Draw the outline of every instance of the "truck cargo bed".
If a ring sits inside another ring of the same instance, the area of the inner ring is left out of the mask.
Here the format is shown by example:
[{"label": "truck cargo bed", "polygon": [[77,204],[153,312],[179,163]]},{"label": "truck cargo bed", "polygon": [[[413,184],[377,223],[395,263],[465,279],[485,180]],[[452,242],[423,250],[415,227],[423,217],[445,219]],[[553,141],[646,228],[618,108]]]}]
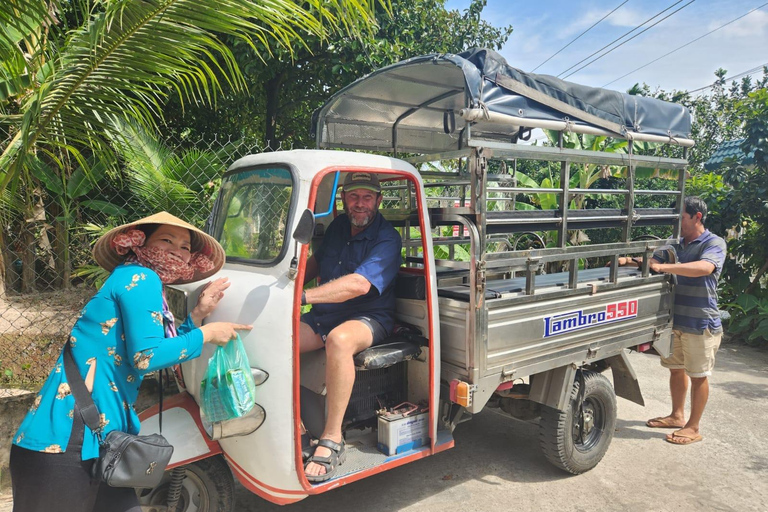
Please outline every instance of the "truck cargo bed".
[{"label": "truck cargo bed", "polygon": [[608,268],[580,270],[576,288],[569,288],[569,272],[536,275],[534,295],[525,294],[525,277],[487,281],[485,298],[479,306],[481,316],[473,315],[469,284],[456,284],[439,287],[442,373],[444,380],[459,379],[475,384],[487,394],[500,384],[513,378],[522,378],[572,364],[579,366],[614,355],[629,347],[671,336],[672,283],[666,275],[643,277],[639,268],[619,268],[617,282],[610,282]]},{"label": "truck cargo bed", "polygon": [[[510,296],[525,295],[526,279],[524,276],[509,279],[493,280],[487,280],[485,298],[488,300]],[[569,281],[569,272],[560,272],[556,273],[536,275],[535,290],[543,290],[549,288],[568,287]],[[470,298],[470,284],[464,284],[445,286],[440,286],[441,276],[449,274],[438,273],[438,296],[468,302]],[[584,285],[593,282],[608,282],[610,268],[595,268],[579,271],[578,278],[578,285]],[[622,267],[618,269],[619,279],[643,276],[637,267]],[[457,275],[456,271],[448,271],[453,277]]]}]

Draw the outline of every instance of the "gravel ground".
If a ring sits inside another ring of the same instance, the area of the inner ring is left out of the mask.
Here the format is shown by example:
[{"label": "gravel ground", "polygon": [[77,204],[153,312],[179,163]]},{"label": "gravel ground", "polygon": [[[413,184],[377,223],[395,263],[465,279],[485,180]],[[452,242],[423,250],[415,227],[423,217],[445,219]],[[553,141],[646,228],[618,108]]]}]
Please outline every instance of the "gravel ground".
[{"label": "gravel ground", "polygon": [[[495,511],[499,510],[616,511],[764,511],[768,502],[768,438],[765,425],[768,408],[768,353],[739,344],[724,344],[719,352],[715,373],[711,380],[711,397],[702,425],[703,442],[688,446],[674,446],[665,442],[662,431],[645,427],[645,419],[669,413],[667,372],[659,366],[657,357],[631,353],[630,358],[640,379],[646,403],[645,408],[620,399],[617,427],[611,447],[602,462],[594,470],[579,476],[570,476],[551,466],[544,458],[538,446],[538,425],[516,422],[490,410],[459,426],[455,432],[456,448],[284,508],[268,503],[240,487],[237,493],[237,512],[262,512],[288,510],[292,512],[332,510],[341,512],[409,510],[423,512],[441,512],[448,510]],[[0,495],[0,512],[11,512],[11,497]]]}]

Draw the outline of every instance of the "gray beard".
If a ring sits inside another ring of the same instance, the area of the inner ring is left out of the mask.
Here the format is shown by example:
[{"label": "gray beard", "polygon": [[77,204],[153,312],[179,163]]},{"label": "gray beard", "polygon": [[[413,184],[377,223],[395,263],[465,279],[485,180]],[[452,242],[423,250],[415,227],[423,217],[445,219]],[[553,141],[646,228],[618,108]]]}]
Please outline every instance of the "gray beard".
[{"label": "gray beard", "polygon": [[366,216],[363,220],[363,222],[359,222],[355,220],[355,218],[351,215],[349,215],[350,223],[355,227],[360,228],[364,228],[368,226],[372,221],[373,219],[373,215],[369,216]]},{"label": "gray beard", "polygon": [[345,212],[349,219],[352,226],[359,229],[365,228],[370,225],[376,216],[377,210],[375,210],[365,217],[362,222],[357,222],[348,207]]}]

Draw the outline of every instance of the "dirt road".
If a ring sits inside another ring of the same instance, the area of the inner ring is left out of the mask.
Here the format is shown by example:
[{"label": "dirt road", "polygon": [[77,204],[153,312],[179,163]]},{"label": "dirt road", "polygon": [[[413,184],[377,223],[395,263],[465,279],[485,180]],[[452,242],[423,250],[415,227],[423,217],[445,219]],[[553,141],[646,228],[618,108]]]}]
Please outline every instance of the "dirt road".
[{"label": "dirt road", "polygon": [[[657,358],[636,354],[630,356],[641,383],[646,403],[645,408],[620,399],[617,428],[613,442],[605,458],[594,470],[579,476],[570,476],[556,469],[545,460],[538,446],[538,425],[517,422],[489,410],[459,426],[455,432],[456,448],[443,453],[286,507],[272,505],[240,488],[237,495],[237,512],[291,511],[378,512],[397,510],[440,512],[448,510],[495,511],[503,510],[576,511],[765,511],[768,500],[768,352],[734,344],[724,344],[718,354],[715,373],[711,380],[711,396],[702,426],[703,442],[689,446],[673,446],[663,441],[663,432],[645,427],[645,419],[669,413],[666,369],[659,367]],[[0,496],[0,512],[10,512],[10,498]]]}]

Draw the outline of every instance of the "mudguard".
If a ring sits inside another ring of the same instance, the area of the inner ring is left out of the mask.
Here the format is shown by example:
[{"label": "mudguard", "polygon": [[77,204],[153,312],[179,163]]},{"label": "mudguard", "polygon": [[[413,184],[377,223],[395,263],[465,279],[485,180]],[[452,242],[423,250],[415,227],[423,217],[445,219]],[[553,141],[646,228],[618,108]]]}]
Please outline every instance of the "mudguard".
[{"label": "mudguard", "polygon": [[139,416],[141,423],[140,435],[147,435],[153,433],[161,433],[175,449],[167,469],[194,462],[223,452],[218,442],[210,440],[204,428],[200,417],[198,405],[189,393],[183,392],[164,400],[162,418],[162,432],[159,423],[159,405],[154,406],[142,412]]}]

